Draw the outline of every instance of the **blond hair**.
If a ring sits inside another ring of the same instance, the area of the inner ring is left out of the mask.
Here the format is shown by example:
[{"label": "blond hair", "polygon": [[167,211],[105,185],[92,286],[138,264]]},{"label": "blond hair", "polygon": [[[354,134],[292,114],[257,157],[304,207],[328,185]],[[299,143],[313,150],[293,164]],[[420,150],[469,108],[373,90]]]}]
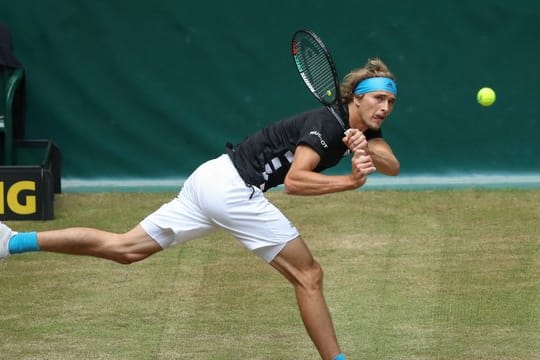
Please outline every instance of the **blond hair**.
[{"label": "blond hair", "polygon": [[374,77],[386,77],[395,81],[395,77],[384,63],[378,58],[370,58],[364,66],[364,67],[355,69],[345,76],[340,86],[341,96],[341,101],[346,104],[350,103],[354,97],[354,90],[360,81]]}]

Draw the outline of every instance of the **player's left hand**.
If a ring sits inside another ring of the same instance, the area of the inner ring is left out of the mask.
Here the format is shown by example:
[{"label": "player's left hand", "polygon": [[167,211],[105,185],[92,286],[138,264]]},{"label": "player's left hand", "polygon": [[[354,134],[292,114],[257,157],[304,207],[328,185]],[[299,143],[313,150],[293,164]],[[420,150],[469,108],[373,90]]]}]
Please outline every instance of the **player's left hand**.
[{"label": "player's left hand", "polygon": [[363,151],[368,153],[368,144],[367,140],[364,135],[360,130],[351,128],[347,130],[346,134],[342,140],[347,147],[355,154]]}]

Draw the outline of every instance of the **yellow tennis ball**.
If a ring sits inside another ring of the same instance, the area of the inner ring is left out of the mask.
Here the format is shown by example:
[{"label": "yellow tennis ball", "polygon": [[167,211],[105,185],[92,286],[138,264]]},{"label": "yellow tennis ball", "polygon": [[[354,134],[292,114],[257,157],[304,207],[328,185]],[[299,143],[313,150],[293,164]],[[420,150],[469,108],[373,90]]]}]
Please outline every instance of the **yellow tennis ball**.
[{"label": "yellow tennis ball", "polygon": [[330,90],[328,90],[327,89],[326,94],[328,97],[332,96],[332,91]]},{"label": "yellow tennis ball", "polygon": [[490,106],[494,103],[496,99],[496,95],[493,89],[492,89],[488,87],[483,87],[478,91],[477,96],[477,100],[480,105],[485,106]]}]

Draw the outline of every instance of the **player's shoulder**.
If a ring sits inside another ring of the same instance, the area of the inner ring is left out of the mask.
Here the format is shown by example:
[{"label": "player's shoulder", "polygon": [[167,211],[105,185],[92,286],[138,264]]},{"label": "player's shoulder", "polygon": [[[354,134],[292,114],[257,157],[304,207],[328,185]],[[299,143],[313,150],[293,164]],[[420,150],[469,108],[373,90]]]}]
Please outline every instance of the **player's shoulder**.
[{"label": "player's shoulder", "polygon": [[320,119],[324,119],[325,120],[332,117],[332,115],[329,110],[325,107],[318,107],[316,108],[310,109],[303,112],[303,116],[308,116],[312,118]]},{"label": "player's shoulder", "polygon": [[333,116],[330,112],[326,107],[318,107],[316,108],[309,109],[297,114],[295,117],[301,119],[308,122],[317,123],[323,123],[332,121],[336,122],[336,120],[333,120]]},{"label": "player's shoulder", "polygon": [[333,118],[333,115],[324,107],[308,111],[301,127],[299,137],[300,135],[300,142],[307,144],[315,148],[321,147],[318,152],[321,154],[334,147],[342,145],[343,130],[337,120]]},{"label": "player's shoulder", "polygon": [[317,107],[300,112],[281,121],[276,124],[276,127],[282,127],[291,131],[297,134],[301,137],[306,135],[309,133],[313,134],[314,133],[325,134],[329,137],[337,137],[341,138],[343,134],[343,130],[337,121],[326,107]]},{"label": "player's shoulder", "polygon": [[343,129],[340,124],[326,107],[320,107],[322,108],[313,109],[310,114],[309,118],[307,122],[310,127],[315,127],[331,136],[337,136],[340,140],[343,134]]}]

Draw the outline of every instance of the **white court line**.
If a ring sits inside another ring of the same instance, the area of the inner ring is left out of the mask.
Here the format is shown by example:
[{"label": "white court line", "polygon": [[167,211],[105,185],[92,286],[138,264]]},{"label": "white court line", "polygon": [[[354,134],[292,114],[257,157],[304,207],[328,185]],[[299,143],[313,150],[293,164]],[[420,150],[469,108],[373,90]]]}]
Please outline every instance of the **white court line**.
[{"label": "white court line", "polygon": [[[481,174],[459,175],[428,175],[387,177],[380,175],[372,175],[363,189],[429,189],[452,188],[540,188],[540,173],[536,174],[514,174],[510,175],[502,174]],[[62,192],[130,191],[176,191],[180,189],[186,178],[152,179],[89,179],[63,178],[62,183]]]}]

